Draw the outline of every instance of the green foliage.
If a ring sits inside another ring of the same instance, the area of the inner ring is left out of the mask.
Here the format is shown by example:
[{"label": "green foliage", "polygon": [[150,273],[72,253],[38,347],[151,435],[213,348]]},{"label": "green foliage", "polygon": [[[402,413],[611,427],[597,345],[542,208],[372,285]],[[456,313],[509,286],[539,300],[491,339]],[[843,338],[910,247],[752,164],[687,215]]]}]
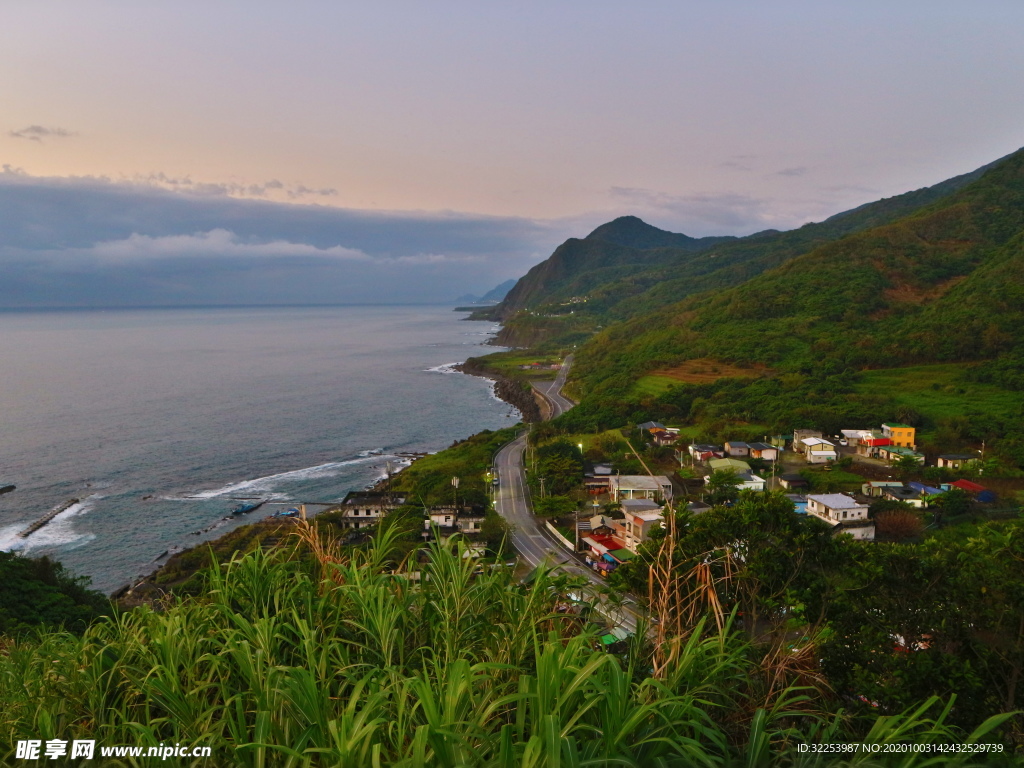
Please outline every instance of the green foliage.
[{"label": "green foliage", "polygon": [[583,457],[578,446],[564,439],[559,439],[536,448],[537,458],[537,470],[534,477],[544,477],[546,493],[554,496],[565,495],[579,486],[583,477]]},{"label": "green foliage", "polygon": [[943,518],[948,518],[967,514],[971,511],[972,503],[970,495],[962,489],[958,488],[953,488],[936,497],[933,502],[933,505]]},{"label": "green foliage", "polygon": [[517,431],[513,428],[494,431],[485,430],[463,441],[456,442],[446,450],[421,458],[397,475],[395,479],[395,491],[406,493],[408,503],[423,506],[453,504],[452,477],[459,477],[458,498],[460,504],[474,504],[483,506],[489,503],[489,481],[487,474],[490,470],[494,454],[505,444],[515,438]]},{"label": "green foliage", "polygon": [[567,496],[547,496],[542,498],[533,499],[534,513],[543,517],[560,517],[572,513],[577,507],[577,502]]},{"label": "green foliage", "polygon": [[111,613],[111,605],[104,595],[88,588],[89,578],[72,576],[61,564],[46,557],[30,558],[9,552],[0,552],[0,634],[16,635],[41,627],[63,627],[72,632],[81,633],[94,619]]},{"label": "green foliage", "polygon": [[739,495],[739,479],[734,470],[716,470],[710,476],[705,486],[705,500],[712,505],[720,505],[735,501]]},{"label": "green foliage", "polygon": [[[148,746],[165,742],[210,746],[218,764],[253,767],[334,765],[457,766],[629,765],[708,766],[791,764],[798,742],[851,740],[843,719],[810,709],[795,688],[781,690],[776,705],[762,709],[751,700],[762,674],[736,634],[699,631],[681,647],[675,667],[660,680],[649,677],[649,648],[637,641],[621,657],[597,649],[597,633],[578,618],[555,611],[579,585],[542,569],[528,585],[518,585],[509,569],[483,569],[460,552],[434,546],[415,580],[410,572],[387,565],[390,544],[385,538],[350,560],[329,552],[314,562],[287,559],[284,550],[256,551],[209,572],[210,593],[203,598],[169,602],[160,612],[145,608],[92,625],[81,638],[59,632],[11,644],[0,657],[0,759],[11,762],[16,739],[83,738]],[[935,701],[926,701],[914,711],[867,723],[870,741],[962,741]],[[758,557],[757,572],[772,567]]]}]

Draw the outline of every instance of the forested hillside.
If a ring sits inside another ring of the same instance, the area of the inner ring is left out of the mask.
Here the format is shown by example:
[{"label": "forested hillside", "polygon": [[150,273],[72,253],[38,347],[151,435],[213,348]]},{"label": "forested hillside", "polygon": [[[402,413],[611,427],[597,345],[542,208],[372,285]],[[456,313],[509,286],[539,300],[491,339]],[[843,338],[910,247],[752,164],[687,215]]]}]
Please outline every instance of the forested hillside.
[{"label": "forested hillside", "polygon": [[[571,239],[558,248],[549,259],[531,269],[488,316],[507,323],[500,341],[517,346],[527,346],[548,340],[575,341],[575,334],[590,332],[604,325],[642,315],[701,292],[734,286],[822,245],[860,231],[890,223],[941,200],[974,181],[1007,158],[1003,158],[974,171],[922,189],[870,203],[788,232],[769,230],[741,238],[727,237],[692,238],[653,227],[632,216],[624,216],[597,228],[584,239]],[[564,316],[572,313],[572,321],[567,323]]]},{"label": "forested hillside", "polygon": [[634,375],[692,358],[711,357],[725,361],[763,364],[811,373],[849,368],[894,367],[923,362],[985,360],[1016,349],[1024,339],[1021,321],[1021,273],[1024,250],[1024,155],[1024,151],[1009,158],[969,185],[911,215],[826,244],[731,289],[705,292],[609,329],[579,352],[575,374],[590,385],[615,375]]}]

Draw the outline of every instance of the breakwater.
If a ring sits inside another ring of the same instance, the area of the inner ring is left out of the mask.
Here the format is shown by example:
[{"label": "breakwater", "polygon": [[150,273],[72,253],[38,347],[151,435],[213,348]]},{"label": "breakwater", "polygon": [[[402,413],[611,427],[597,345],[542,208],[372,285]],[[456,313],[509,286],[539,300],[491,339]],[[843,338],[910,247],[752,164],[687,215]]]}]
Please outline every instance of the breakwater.
[{"label": "breakwater", "polygon": [[39,518],[26,528],[18,533],[18,538],[26,538],[33,533],[52,521],[55,517],[81,501],[77,498],[73,498],[55,507],[47,513]]}]

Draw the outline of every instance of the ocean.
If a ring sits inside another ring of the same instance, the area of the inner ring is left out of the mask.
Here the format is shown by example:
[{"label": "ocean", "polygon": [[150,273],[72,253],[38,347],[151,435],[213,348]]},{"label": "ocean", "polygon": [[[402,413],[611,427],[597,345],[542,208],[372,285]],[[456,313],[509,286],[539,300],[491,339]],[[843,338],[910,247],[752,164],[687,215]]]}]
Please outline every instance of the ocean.
[{"label": "ocean", "polygon": [[[409,462],[397,454],[436,451],[476,432],[515,424],[519,414],[494,397],[491,382],[451,371],[450,365],[496,348],[480,349],[497,328],[490,323],[466,322],[448,306],[342,306],[338,307],[208,308],[0,312],[0,485],[15,484],[18,489],[0,497],[0,549],[55,557],[76,574],[90,577],[94,587],[108,593],[153,570],[164,551],[189,547],[298,502],[335,502]],[[16,535],[42,514],[73,497],[81,500],[26,539]],[[222,519],[248,498],[269,501],[261,510],[227,521]]]}]

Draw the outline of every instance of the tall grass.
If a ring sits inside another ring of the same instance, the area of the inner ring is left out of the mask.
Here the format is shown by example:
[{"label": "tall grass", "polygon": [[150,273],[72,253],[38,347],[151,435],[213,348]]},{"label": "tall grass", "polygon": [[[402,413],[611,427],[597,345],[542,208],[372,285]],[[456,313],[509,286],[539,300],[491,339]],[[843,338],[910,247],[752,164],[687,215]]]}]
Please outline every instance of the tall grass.
[{"label": "tall grass", "polygon": [[[54,632],[3,646],[0,659],[0,763],[15,763],[13,745],[17,739],[95,739],[102,744],[183,744],[212,746],[214,758],[195,765],[280,766],[705,766],[789,764],[801,757],[786,746],[809,739],[842,739],[842,720],[801,711],[797,687],[776,695],[773,707],[751,709],[746,681],[757,673],[747,647],[728,629],[698,624],[672,652],[672,661],[653,676],[654,651],[639,640],[627,656],[600,650],[596,631],[577,618],[557,612],[568,583],[544,572],[527,585],[519,584],[508,569],[482,569],[462,551],[433,547],[427,564],[389,564],[390,536],[385,530],[373,547],[347,558],[331,546],[253,553],[208,570],[208,595],[104,619],[80,637]],[[931,704],[917,712],[880,721],[870,738],[952,739]],[[900,765],[924,765],[923,758],[912,757]]]}]

